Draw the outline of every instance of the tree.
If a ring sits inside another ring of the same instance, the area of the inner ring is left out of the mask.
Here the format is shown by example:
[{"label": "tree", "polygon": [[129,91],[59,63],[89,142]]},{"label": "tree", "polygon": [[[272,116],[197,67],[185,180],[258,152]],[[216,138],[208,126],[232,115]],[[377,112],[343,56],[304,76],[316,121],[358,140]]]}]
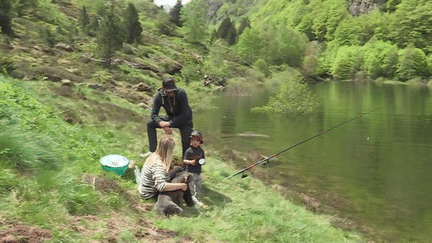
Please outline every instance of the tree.
[{"label": "tree", "polygon": [[119,24],[119,18],[115,15],[114,10],[112,5],[104,19],[101,22],[100,28],[99,32],[97,36],[97,40],[99,49],[102,53],[103,58],[107,61],[108,66],[110,66],[112,58],[116,50],[121,49],[123,44],[124,39],[124,34]]},{"label": "tree", "polygon": [[177,0],[176,4],[174,6],[170,11],[169,13],[170,17],[170,22],[174,23],[175,24],[180,27],[182,27],[183,24],[181,20],[180,21],[181,14],[181,10],[183,6],[181,0]]},{"label": "tree", "polygon": [[231,21],[229,17],[226,17],[222,22],[218,29],[218,31],[217,33],[219,38],[226,39],[227,36],[229,31],[230,31],[232,25]]},{"label": "tree", "polygon": [[141,36],[141,34],[143,30],[139,21],[139,15],[134,5],[135,4],[129,3],[127,9],[126,9],[124,18],[125,20],[126,40],[127,43],[132,43]]},{"label": "tree", "polygon": [[38,4],[38,1],[36,0],[18,0],[14,2],[16,3],[15,4],[14,8],[19,18],[20,16],[20,19],[23,15],[25,10],[29,8],[36,8]]},{"label": "tree", "polygon": [[249,64],[251,64],[257,60],[260,56],[260,51],[262,46],[262,42],[259,34],[259,30],[256,28],[246,28],[244,32],[239,38],[239,40],[236,46],[239,57],[243,59],[243,61]]},{"label": "tree", "polygon": [[231,26],[229,30],[228,31],[226,38],[225,38],[229,46],[230,45],[234,45],[236,43],[237,37],[237,32],[234,24],[231,24]]},{"label": "tree", "polygon": [[198,43],[204,41],[207,34],[207,28],[205,16],[206,16],[206,11],[207,7],[205,2],[202,0],[194,0],[185,6],[181,11],[181,20],[183,23],[183,27],[185,30],[186,35],[185,36],[188,41],[192,43]]},{"label": "tree", "polygon": [[86,9],[84,5],[80,12],[79,18],[79,22],[83,32],[86,33],[88,33],[88,27],[90,23],[90,19]]},{"label": "tree", "polygon": [[0,25],[2,32],[8,35],[9,36],[13,36],[15,35],[13,30],[12,27],[12,15],[11,17],[12,8],[11,1],[9,0],[0,0]]},{"label": "tree", "polygon": [[240,36],[243,32],[246,27],[251,27],[249,18],[247,17],[243,17],[240,22],[240,25],[237,32],[238,32],[238,36]]},{"label": "tree", "polygon": [[405,81],[411,79],[418,77],[424,77],[427,72],[427,65],[426,56],[422,50],[417,48],[413,44],[409,44],[408,47],[403,50],[400,59],[398,66],[397,72],[400,79]]}]

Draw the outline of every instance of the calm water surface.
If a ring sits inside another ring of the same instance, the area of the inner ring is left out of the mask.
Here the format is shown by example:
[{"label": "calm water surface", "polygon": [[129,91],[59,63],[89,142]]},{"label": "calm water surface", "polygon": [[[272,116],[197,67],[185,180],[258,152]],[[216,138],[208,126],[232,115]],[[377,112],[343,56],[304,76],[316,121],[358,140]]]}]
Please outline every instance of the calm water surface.
[{"label": "calm water surface", "polygon": [[[319,99],[322,105],[317,114],[309,116],[295,116],[272,114],[253,113],[249,108],[265,104],[270,93],[262,90],[256,92],[253,96],[235,97],[222,95],[216,102],[219,109],[194,113],[195,128],[203,131],[206,138],[219,148],[227,147],[244,152],[256,152],[268,156],[366,112],[370,113],[290,150],[278,156],[276,161],[265,169],[281,184],[289,187],[295,180],[296,186],[323,194],[338,195],[349,202],[340,215],[355,219],[360,225],[364,224],[383,232],[383,238],[392,242],[432,242],[432,103],[431,90],[425,87],[401,85],[339,82],[325,82],[310,87]],[[243,137],[237,135],[249,132],[266,135],[269,137]]]}]

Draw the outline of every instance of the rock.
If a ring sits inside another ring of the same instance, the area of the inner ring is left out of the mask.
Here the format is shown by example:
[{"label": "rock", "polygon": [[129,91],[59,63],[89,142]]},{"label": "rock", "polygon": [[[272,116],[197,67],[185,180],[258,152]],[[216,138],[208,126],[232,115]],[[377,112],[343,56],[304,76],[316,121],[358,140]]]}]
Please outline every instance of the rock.
[{"label": "rock", "polygon": [[384,4],[387,2],[384,0],[350,0],[348,4],[349,4],[349,8],[348,6],[349,11],[352,16],[359,16],[360,14],[369,13],[371,12],[379,6],[379,5]]},{"label": "rock", "polygon": [[146,70],[152,71],[152,72],[156,73],[160,73],[160,71],[155,68],[149,66],[143,65],[145,64],[136,63],[125,60],[124,59],[124,63],[129,66],[135,69]]},{"label": "rock", "polygon": [[132,86],[133,89],[141,92],[146,91],[151,91],[152,87],[151,89],[151,86],[148,85],[141,82],[139,84]]},{"label": "rock", "polygon": [[138,106],[143,108],[148,109],[149,107],[146,103],[142,102],[141,101],[138,105]]},{"label": "rock", "polygon": [[91,83],[89,85],[88,83],[88,88],[99,90],[105,91],[106,89],[105,87],[99,84],[95,84]]},{"label": "rock", "polygon": [[52,74],[45,74],[45,77],[49,80],[55,82],[59,82],[63,79],[62,78],[56,75]]},{"label": "rock", "polygon": [[55,47],[55,48],[60,49],[71,52],[72,50],[73,52],[73,48],[69,45],[64,43],[58,43]]},{"label": "rock", "polygon": [[180,72],[183,66],[178,62],[175,62],[174,64],[168,72],[171,75],[173,75],[177,73],[181,73]]},{"label": "rock", "polygon": [[61,81],[61,85],[65,86],[69,86],[70,87],[74,85],[72,81],[68,79],[64,79],[62,80]]}]

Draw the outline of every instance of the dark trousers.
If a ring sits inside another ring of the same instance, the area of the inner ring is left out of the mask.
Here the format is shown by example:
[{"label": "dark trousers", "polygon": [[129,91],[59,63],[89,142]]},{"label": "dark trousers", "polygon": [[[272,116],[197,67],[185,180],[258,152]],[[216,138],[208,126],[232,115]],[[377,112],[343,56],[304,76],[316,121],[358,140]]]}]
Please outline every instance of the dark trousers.
[{"label": "dark trousers", "polygon": [[[149,143],[149,148],[150,152],[154,152],[156,150],[157,144],[157,135],[156,128],[160,128],[158,124],[152,118],[147,124],[147,132]],[[171,127],[173,128],[177,128],[180,130],[182,143],[182,156],[184,156],[185,152],[188,148],[190,144],[189,139],[189,137],[192,131],[193,125],[192,121],[189,121],[187,124],[181,125],[177,127]],[[164,121],[170,121],[170,117],[166,116],[160,118]]]}]

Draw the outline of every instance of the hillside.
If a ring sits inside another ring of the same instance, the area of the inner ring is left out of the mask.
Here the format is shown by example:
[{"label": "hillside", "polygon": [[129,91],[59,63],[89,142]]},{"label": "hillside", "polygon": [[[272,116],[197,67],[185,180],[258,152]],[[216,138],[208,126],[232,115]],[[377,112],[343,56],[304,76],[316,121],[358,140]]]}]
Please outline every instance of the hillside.
[{"label": "hillside", "polygon": [[432,8],[431,2],[426,0],[402,0],[398,1],[372,0],[327,0],[293,1],[269,0],[264,2],[244,1],[227,1],[222,4],[218,1],[212,1],[212,6],[220,6],[211,19],[221,21],[229,16],[235,23],[237,30],[241,28],[242,19],[247,18],[250,22],[250,28],[246,28],[238,38],[235,47],[240,60],[246,63],[254,63],[261,58],[270,66],[285,64],[295,67],[299,67],[305,77],[312,80],[327,78],[337,80],[370,81],[397,80],[403,82],[422,84],[428,83],[432,74],[432,58],[431,41],[432,31],[430,23]]},{"label": "hillside", "polygon": [[[153,210],[154,200],[143,201],[137,193],[135,179],[131,171],[122,176],[102,170],[99,161],[102,156],[109,154],[122,154],[142,166],[144,161],[138,154],[148,151],[144,124],[148,118],[151,100],[163,77],[172,76],[187,90],[194,111],[211,107],[211,97],[221,89],[218,81],[225,77],[229,80],[226,92],[232,87],[238,92],[240,84],[265,82],[268,66],[245,66],[238,62],[233,49],[222,41],[206,42],[189,42],[186,31],[169,22],[169,16],[161,9],[149,2],[141,1],[134,2],[143,31],[133,43],[123,43],[119,49],[109,54],[106,49],[117,37],[113,31],[104,36],[100,36],[110,23],[109,18],[117,19],[116,23],[126,23],[124,12],[131,6],[125,1],[86,1],[82,0],[58,1],[39,0],[17,1],[2,0],[1,17],[7,16],[0,38],[0,72],[7,76],[0,75],[0,242],[235,242],[246,241],[315,242],[322,240],[329,242],[363,242],[363,237],[356,231],[345,231],[334,226],[346,221],[337,217],[315,214],[287,200],[279,187],[270,188],[255,178],[222,180],[227,176],[235,172],[233,159],[242,160],[247,156],[231,151],[229,157],[207,145],[209,162],[203,172],[205,184],[202,200],[208,207],[197,210],[185,208],[185,214],[168,218],[161,217]],[[286,66],[279,71],[298,73]],[[179,134],[175,132],[174,138],[179,145]],[[178,145],[174,154],[179,154],[180,149]],[[203,81],[209,81],[209,85],[203,85]]]}]

